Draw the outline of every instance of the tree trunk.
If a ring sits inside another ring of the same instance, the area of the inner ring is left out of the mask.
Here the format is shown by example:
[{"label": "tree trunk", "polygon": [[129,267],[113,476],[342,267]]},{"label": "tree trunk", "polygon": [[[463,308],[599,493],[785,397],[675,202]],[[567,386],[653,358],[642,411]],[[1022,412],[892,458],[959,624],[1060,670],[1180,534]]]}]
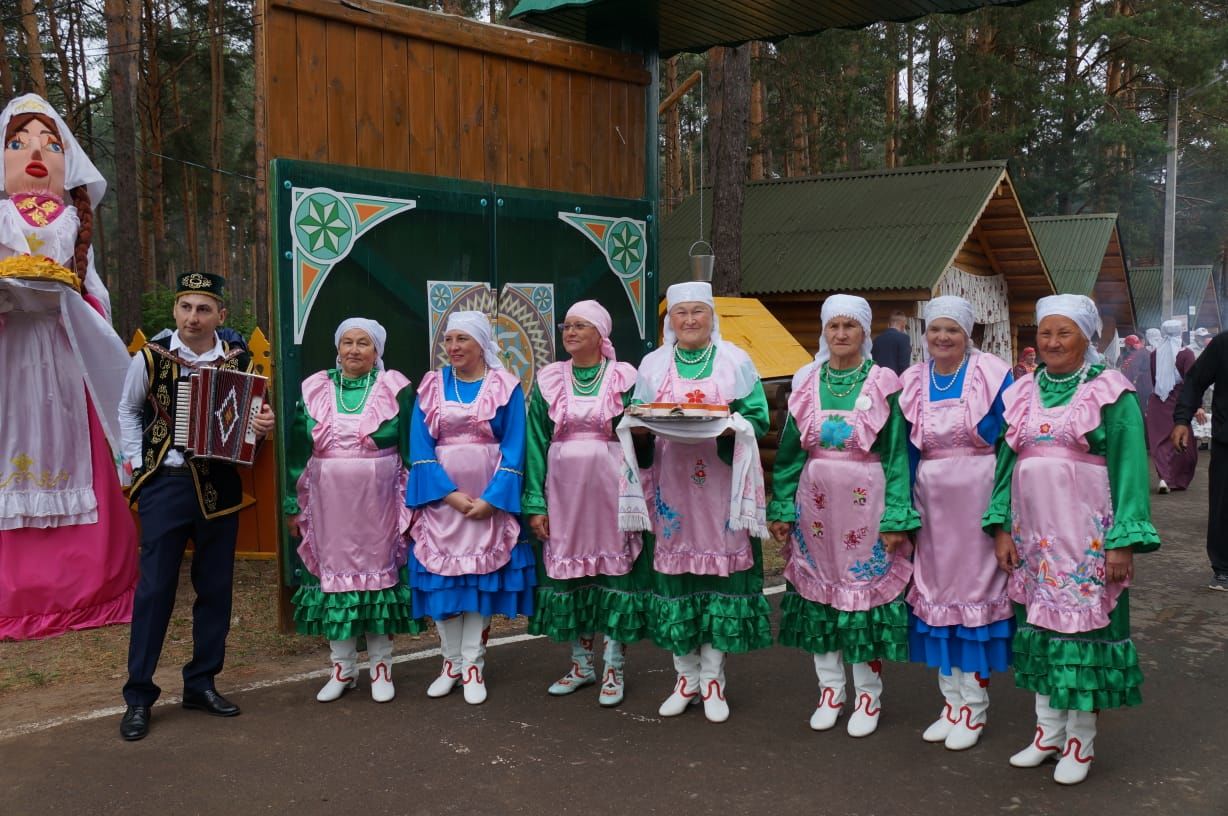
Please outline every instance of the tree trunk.
[{"label": "tree trunk", "polygon": [[923,122],[924,144],[924,153],[926,160],[932,163],[938,161],[939,145],[939,77],[937,68],[940,58],[941,32],[932,19],[927,25],[928,41],[926,71],[926,107]]},{"label": "tree trunk", "polygon": [[164,162],[161,157],[165,152],[163,108],[163,87],[165,80],[162,71],[162,61],[156,57],[159,47],[158,10],[153,0],[145,0],[142,4],[142,22],[143,38],[150,55],[141,74],[140,115],[147,153],[147,159],[143,167],[144,183],[142,193],[147,218],[144,227],[145,237],[145,284],[151,288],[156,283],[171,286],[176,277],[176,270],[173,264],[160,257],[167,241]]},{"label": "tree trunk", "polygon": [[214,273],[224,276],[228,274],[227,229],[223,175],[217,171],[222,165],[224,116],[224,83],[222,7],[223,0],[209,0],[208,11],[208,24],[210,31],[210,71],[211,105],[210,152],[212,192],[210,214],[210,264]]},{"label": "tree trunk", "polygon": [[[856,92],[846,93],[843,149],[846,168],[851,171],[859,171],[862,165],[860,123],[860,115],[856,108]],[[862,49],[859,41],[855,40],[850,43],[850,59],[843,72],[844,80],[850,88],[856,88],[860,80]]]},{"label": "tree trunk", "polygon": [[[762,130],[764,120],[763,99],[763,84],[761,78],[755,77],[752,82],[750,97],[749,124],[750,161],[749,174],[751,180],[761,180],[765,178],[764,140]],[[759,42],[751,42],[751,59],[754,66],[759,65],[761,47]]]},{"label": "tree trunk", "polygon": [[886,73],[885,102],[884,124],[885,128],[884,161],[887,168],[897,167],[897,144],[899,97],[898,87],[899,83],[899,72],[898,68],[899,56],[898,30],[896,24],[888,23],[885,28],[886,47],[889,60],[889,66]]},{"label": "tree trunk", "polygon": [[[58,20],[51,20],[48,26],[53,49],[59,69],[58,83],[65,102],[63,116],[71,131],[76,132],[78,123],[77,118],[80,106],[73,80],[73,69],[66,46],[61,35]],[[73,6],[69,6],[64,12],[71,25]]]},{"label": "tree trunk", "polygon": [[[253,107],[254,111],[255,163],[255,187],[252,274],[255,285],[255,315],[266,331],[271,330],[272,318],[270,307],[270,280],[272,273],[269,262],[268,200],[266,191],[268,159],[265,122],[266,114],[265,86],[267,71],[265,51],[262,6],[261,0],[252,0],[253,18],[256,22],[253,33],[254,81]],[[491,0],[492,22],[496,4]]]},{"label": "tree trunk", "polygon": [[38,22],[35,9],[35,0],[20,0],[19,5],[26,55],[28,60],[29,74],[33,91],[43,97],[47,96],[46,80],[42,52],[42,47],[38,30]]},{"label": "tree trunk", "polygon": [[[677,207],[683,196],[683,181],[680,146],[681,140],[679,106],[675,104],[670,106],[665,113],[664,139],[665,143],[665,163],[664,212],[668,213]],[[665,91],[667,97],[678,88],[677,67],[677,57],[666,61],[666,78]]]},{"label": "tree trunk", "polygon": [[[1075,177],[1075,140],[1077,136],[1077,112],[1075,106],[1078,90],[1078,52],[1081,23],[1081,0],[1069,0],[1066,12],[1067,22],[1067,32],[1062,97],[1061,151],[1062,178],[1073,181]],[[1069,185],[1064,184],[1059,187],[1057,198],[1058,214],[1070,214],[1073,208],[1072,191]]]},{"label": "tree trunk", "polygon": [[4,20],[0,18],[0,46],[3,46],[3,52],[0,56],[0,98],[11,99],[14,95],[13,75],[7,45],[7,34],[4,24]]},{"label": "tree trunk", "polygon": [[819,174],[824,172],[822,161],[822,120],[820,109],[816,106],[811,107],[807,115],[807,141],[808,151],[807,158],[808,172],[812,174]]},{"label": "tree trunk", "polygon": [[746,145],[748,129],[750,86],[750,45],[746,44],[736,48],[714,49],[723,53],[720,87],[714,89],[713,97],[720,100],[719,117],[714,116],[711,122],[713,136],[713,211],[712,244],[716,255],[713,288],[716,295],[739,295],[741,287],[741,254],[742,211],[747,164]]},{"label": "tree trunk", "polygon": [[134,91],[135,93],[136,56],[130,44],[136,39],[129,0],[106,0],[104,9],[109,52],[108,74],[113,117],[113,152],[115,171],[113,204],[116,208],[115,233],[110,254],[114,260],[111,290],[118,293],[113,321],[121,337],[129,337],[139,324],[141,287],[138,227],[138,204]]}]

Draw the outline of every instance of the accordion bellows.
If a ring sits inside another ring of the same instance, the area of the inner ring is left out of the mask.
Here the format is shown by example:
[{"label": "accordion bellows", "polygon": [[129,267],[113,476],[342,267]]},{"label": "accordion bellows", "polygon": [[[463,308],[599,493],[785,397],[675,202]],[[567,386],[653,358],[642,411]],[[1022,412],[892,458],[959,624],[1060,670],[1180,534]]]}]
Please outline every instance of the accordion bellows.
[{"label": "accordion bellows", "polygon": [[75,273],[45,256],[37,255],[16,255],[0,260],[0,278],[14,278],[53,281],[67,285],[80,293],[81,281]]}]

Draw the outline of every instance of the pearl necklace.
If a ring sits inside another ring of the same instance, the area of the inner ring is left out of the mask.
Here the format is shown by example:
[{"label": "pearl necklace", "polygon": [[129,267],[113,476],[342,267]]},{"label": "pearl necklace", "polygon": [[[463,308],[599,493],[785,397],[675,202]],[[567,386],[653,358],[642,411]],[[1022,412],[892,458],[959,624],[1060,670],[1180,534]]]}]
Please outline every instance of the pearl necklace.
[{"label": "pearl necklace", "polygon": [[[465,404],[460,393],[459,386],[460,378],[455,369],[452,370],[455,401],[458,403]],[[467,383],[476,382],[481,384],[489,370],[484,366],[482,376],[476,380],[470,381],[466,381]]]},{"label": "pearl necklace", "polygon": [[[364,405],[373,384],[376,378],[376,372],[372,371],[365,375],[366,382],[360,399],[356,405],[352,406],[347,403],[344,397],[345,391],[344,385],[347,379],[338,371],[339,380],[338,385],[338,402],[344,413],[356,413],[360,411]],[[356,378],[349,381],[356,386],[360,381],[360,379]]]},{"label": "pearl necklace", "polygon": [[595,394],[601,385],[607,365],[607,359],[603,357],[599,367],[592,379],[587,382],[581,381],[576,373],[574,361],[571,368],[571,376],[573,389],[576,394],[582,396],[591,396]]},{"label": "pearl necklace", "polygon": [[960,373],[968,361],[969,355],[965,354],[956,370],[950,375],[941,375],[952,377],[946,386],[939,386],[936,378],[935,363],[931,358],[929,369],[931,384],[934,390],[941,392],[949,391],[955,384],[958,379]]},{"label": "pearl necklace", "polygon": [[[824,363],[821,372],[821,379],[827,387],[832,396],[838,399],[846,397],[853,393],[861,382],[857,377],[865,366],[865,360],[854,369],[848,373],[836,375],[833,380],[832,370],[829,363]],[[847,391],[839,392],[834,388],[836,384],[849,386]]]},{"label": "pearl necklace", "polygon": [[1069,383],[1077,379],[1081,382],[1085,378],[1089,371],[1089,365],[1085,362],[1080,368],[1063,377],[1054,377],[1049,374],[1047,367],[1041,369],[1038,376],[1044,378],[1050,385],[1061,385]]},{"label": "pearl necklace", "polygon": [[689,380],[700,379],[712,360],[715,350],[715,344],[710,344],[693,359],[687,359],[683,353],[683,349],[679,346],[675,344],[674,351],[674,356],[677,363],[681,365],[701,365],[695,376],[688,376],[684,375],[679,372],[679,376]]}]

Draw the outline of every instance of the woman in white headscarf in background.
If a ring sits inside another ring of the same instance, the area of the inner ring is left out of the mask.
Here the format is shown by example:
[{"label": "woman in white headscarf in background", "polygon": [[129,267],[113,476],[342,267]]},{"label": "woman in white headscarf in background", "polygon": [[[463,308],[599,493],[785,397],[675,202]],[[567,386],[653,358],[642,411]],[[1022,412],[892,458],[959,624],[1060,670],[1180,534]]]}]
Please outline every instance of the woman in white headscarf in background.
[{"label": "woman in white headscarf in background", "polygon": [[299,634],[325,637],[330,642],[332,673],[316,700],[332,702],[357,684],[357,640],[365,635],[369,660],[372,698],[385,703],[395,696],[391,676],[393,634],[413,634],[422,630],[413,615],[405,568],[410,512],[403,500],[409,465],[408,427],[414,396],[409,380],[398,371],[385,369],[382,361],[387,331],[375,320],[349,317],[336,328],[337,367],[315,373],[304,381],[287,443],[287,484],[297,489],[283,501],[291,532],[302,539],[298,551],[308,573],[293,597],[295,625]]},{"label": "woman in white headscarf in background", "polygon": [[994,355],[981,353],[971,342],[974,319],[971,303],[955,295],[932,298],[925,310],[928,361],[913,365],[902,374],[901,411],[909,423],[910,455],[915,464],[914,502],[922,520],[915,544],[913,582],[907,598],[910,608],[909,649],[912,660],[939,669],[938,683],[945,702],[942,715],[923,732],[925,741],[944,743],[949,750],[963,750],[976,745],[987,720],[989,675],[1010,668],[1013,610],[1006,592],[1006,575],[997,568],[993,537],[981,531],[981,516],[989,502],[995,467],[994,455],[1004,425],[1002,393],[1013,381],[1009,366]]},{"label": "woman in white headscarf in background", "polygon": [[526,410],[519,379],[501,364],[488,317],[483,312],[465,311],[449,315],[443,345],[450,363],[425,375],[419,387],[410,425],[411,466],[405,504],[416,509],[409,566],[415,613],[435,619],[443,659],[441,673],[427,690],[428,697],[445,697],[461,682],[466,702],[479,705],[487,698],[484,670],[486,642],[492,615],[532,615],[536,577],[531,543],[521,538],[519,521],[525,452]]},{"label": "woman in white headscarf in background", "polygon": [[103,197],[107,184],[57,112],[40,96],[28,94],[13,99],[0,114],[4,143],[3,198],[0,203],[0,396],[4,406],[4,427],[0,439],[0,640],[44,638],[74,630],[130,621],[137,573],[137,537],[116,467],[120,447],[119,404],[130,355],[111,327],[109,294],[94,267],[91,240],[95,208]]},{"label": "woman in white headscarf in background", "polygon": [[908,661],[908,619],[903,594],[912,573],[908,532],[920,526],[910,493],[906,424],[898,406],[900,382],[896,374],[869,359],[872,314],[868,303],[860,297],[840,294],[827,297],[821,311],[823,330],[816,360],[796,373],[774,469],[773,496],[768,515],[773,536],[785,546],[787,589],[781,605],[780,642],[812,653],[821,696],[809,723],[818,732],[834,727],[846,700],[845,662],[851,664],[856,701],[846,729],[852,737],[865,737],[876,731],[881,710],[881,660]]},{"label": "woman in white headscarf in background", "polygon": [[1005,391],[1005,445],[999,446],[993,495],[982,521],[986,532],[995,534],[998,565],[1009,574],[1008,593],[1017,604],[1013,662],[1016,685],[1034,692],[1037,724],[1033,741],[1009,760],[1014,767],[1038,767],[1048,759],[1060,759],[1053,778],[1062,785],[1085,780],[1093,758],[1099,710],[1141,703],[1142,672],[1130,634],[1128,589],[1133,575],[1133,553],[1155,551],[1161,543],[1150,517],[1146,446],[1142,417],[1126,377],[1096,362],[1090,346],[1101,325],[1096,305],[1084,295],[1053,295],[1037,301],[1038,348],[1043,364]]},{"label": "woman in white headscarf in background", "polygon": [[[677,676],[673,692],[658,709],[661,716],[677,716],[702,699],[706,718],[721,723],[730,716],[725,691],[725,656],[770,646],[770,608],[762,593],[762,559],[760,537],[765,535],[763,483],[756,441],[769,430],[769,407],[757,372],[747,353],[721,338],[711,287],[706,281],[675,284],[668,289],[664,344],[642,360],[633,401],[727,405],[731,413],[730,428],[723,437],[682,441],[655,436],[652,452],[652,478],[655,488],[651,496],[655,591],[648,621],[649,633],[656,644],[672,652]],[[624,445],[627,472],[635,471],[634,457]]]},{"label": "woman in white headscarf in background", "polygon": [[1158,493],[1165,494],[1172,490],[1185,490],[1192,480],[1197,466],[1198,450],[1196,445],[1189,445],[1179,451],[1172,444],[1170,438],[1174,425],[1173,417],[1180,393],[1180,385],[1196,361],[1196,355],[1181,344],[1182,326],[1178,320],[1166,320],[1160,327],[1162,338],[1151,354],[1151,370],[1154,385],[1146,412],[1146,428],[1153,462],[1159,478]]}]

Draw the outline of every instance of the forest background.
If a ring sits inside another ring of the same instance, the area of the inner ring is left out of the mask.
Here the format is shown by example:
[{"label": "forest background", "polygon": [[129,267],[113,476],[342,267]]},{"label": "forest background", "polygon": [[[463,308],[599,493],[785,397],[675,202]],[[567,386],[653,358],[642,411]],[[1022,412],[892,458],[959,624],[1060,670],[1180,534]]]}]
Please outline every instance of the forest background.
[{"label": "forest background", "polygon": [[[1025,211],[1030,215],[1118,211],[1130,263],[1156,263],[1163,255],[1164,168],[1170,105],[1177,103],[1179,158],[1176,245],[1177,264],[1214,264],[1222,301],[1228,255],[1228,0],[1034,0],[1023,5],[824,34],[680,55],[662,65],[661,98],[697,69],[705,72],[705,92],[691,91],[661,118],[660,207],[666,214],[704,178],[761,179],[945,162],[1007,159]],[[139,325],[151,332],[169,323],[171,282],[185,270],[206,270],[228,276],[231,293],[231,322],[244,331],[268,323],[268,240],[263,168],[256,161],[263,134],[259,53],[262,19],[260,0],[0,0],[0,99],[31,90],[46,96],[61,112],[111,184],[95,228],[95,258],[116,303],[115,326],[125,337]],[[514,2],[446,0],[405,4],[504,23]],[[701,129],[708,145],[700,156]]]}]

